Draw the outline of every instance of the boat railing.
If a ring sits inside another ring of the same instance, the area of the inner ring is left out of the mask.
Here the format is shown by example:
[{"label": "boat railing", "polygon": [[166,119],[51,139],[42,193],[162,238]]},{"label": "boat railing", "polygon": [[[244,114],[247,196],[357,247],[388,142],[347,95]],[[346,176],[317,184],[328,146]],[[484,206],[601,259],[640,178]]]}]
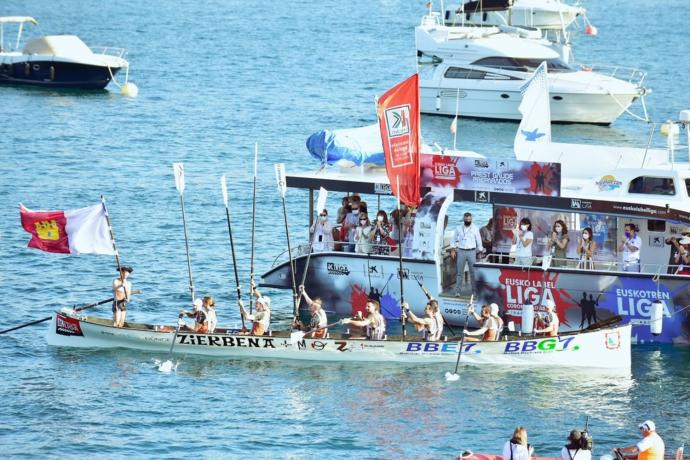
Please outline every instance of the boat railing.
[{"label": "boat railing", "polygon": [[661,264],[645,263],[639,264],[639,271],[636,265],[626,264],[620,261],[606,260],[580,261],[580,259],[568,258],[551,258],[550,263],[545,263],[544,257],[535,256],[531,258],[532,263],[527,265],[520,265],[516,263],[516,258],[512,255],[505,253],[491,253],[482,258],[481,263],[501,265],[512,265],[532,270],[547,270],[553,268],[590,271],[621,272],[636,272],[646,274],[651,274],[657,276],[662,275],[686,275],[680,271],[684,268],[680,265],[668,264]]},{"label": "boat railing", "polygon": [[577,64],[580,70],[595,72],[606,75],[613,78],[626,81],[640,88],[644,88],[644,82],[646,79],[647,74],[646,72],[636,68],[604,64]]},{"label": "boat railing", "polygon": [[124,58],[126,54],[126,49],[122,48],[112,47],[92,47],[91,49],[94,54],[106,55],[116,57],[121,59],[125,59]]}]

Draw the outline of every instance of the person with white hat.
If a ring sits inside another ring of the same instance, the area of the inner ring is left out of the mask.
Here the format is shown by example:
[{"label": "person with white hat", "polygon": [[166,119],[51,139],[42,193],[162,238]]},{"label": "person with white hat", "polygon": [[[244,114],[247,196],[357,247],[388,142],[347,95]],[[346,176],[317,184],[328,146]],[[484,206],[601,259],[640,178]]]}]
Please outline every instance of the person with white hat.
[{"label": "person with white hat", "polygon": [[256,311],[252,314],[247,313],[241,299],[238,300],[241,315],[244,318],[252,321],[252,328],[249,334],[255,336],[260,336],[265,334],[269,329],[271,316],[270,305],[270,299],[266,296],[262,296],[252,281],[251,287],[253,293],[256,297]]},{"label": "person with white hat", "polygon": [[489,305],[490,309],[490,314],[496,323],[497,327],[497,335],[496,340],[499,340],[502,332],[504,328],[504,323],[503,319],[499,315],[499,307],[496,303],[492,303]]},{"label": "person with white hat", "polygon": [[559,324],[559,319],[557,314],[555,311],[555,302],[551,299],[547,299],[545,306],[547,311],[546,316],[544,320],[545,324],[545,328],[538,328],[533,331],[536,333],[543,333],[550,337],[554,337],[558,336]]},{"label": "person with white hat", "polygon": [[656,433],[656,428],[654,422],[649,419],[638,425],[643,438],[637,445],[621,448],[613,449],[614,454],[619,454],[624,457],[635,457],[639,460],[664,460],[665,448],[664,440]]},{"label": "person with white hat", "polygon": [[180,317],[185,316],[189,317],[194,318],[195,322],[194,326],[192,327],[184,325],[184,329],[194,332],[201,333],[208,333],[208,317],[206,312],[203,307],[203,302],[201,298],[196,298],[193,304],[193,310],[191,313],[183,309],[180,313]]},{"label": "person with white hat", "polygon": [[674,274],[690,275],[690,236],[684,236],[680,239],[671,239],[671,243],[676,249],[673,256],[673,265],[678,266]]}]

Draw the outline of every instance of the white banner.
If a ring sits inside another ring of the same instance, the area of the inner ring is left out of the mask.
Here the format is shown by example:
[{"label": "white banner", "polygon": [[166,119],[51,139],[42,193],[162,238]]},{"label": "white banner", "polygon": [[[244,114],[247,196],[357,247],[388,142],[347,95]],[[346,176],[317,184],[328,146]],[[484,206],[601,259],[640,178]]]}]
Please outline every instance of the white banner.
[{"label": "white banner", "polygon": [[325,188],[321,187],[320,188],[317,201],[316,211],[317,213],[321,213],[326,207],[327,196],[328,192]]},{"label": "white banner", "polygon": [[286,194],[287,190],[285,171],[284,163],[276,163],[275,166],[276,178],[278,190],[282,198],[284,198]]}]

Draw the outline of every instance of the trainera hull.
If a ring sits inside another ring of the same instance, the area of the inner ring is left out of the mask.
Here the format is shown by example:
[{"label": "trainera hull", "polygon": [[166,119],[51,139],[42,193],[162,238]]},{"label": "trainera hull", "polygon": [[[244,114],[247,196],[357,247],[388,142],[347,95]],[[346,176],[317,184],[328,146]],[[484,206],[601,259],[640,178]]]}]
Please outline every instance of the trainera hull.
[{"label": "trainera hull", "polygon": [[[181,331],[175,336],[172,327],[128,323],[128,328],[115,328],[102,318],[87,317],[57,311],[53,316],[47,338],[49,345],[63,347],[96,348],[124,348],[167,353],[175,338],[174,354],[191,354],[224,357],[245,357],[265,359],[290,359],[314,361],[428,363],[455,363],[460,344],[456,339],[437,342],[392,339],[380,341],[369,341],[341,336],[324,339],[304,339],[292,342],[288,334],[278,334],[271,336],[246,336],[231,330],[213,334],[202,334]],[[524,338],[494,342],[464,342],[461,360],[463,364],[518,366],[557,366],[630,370],[630,325],[550,338]]]}]

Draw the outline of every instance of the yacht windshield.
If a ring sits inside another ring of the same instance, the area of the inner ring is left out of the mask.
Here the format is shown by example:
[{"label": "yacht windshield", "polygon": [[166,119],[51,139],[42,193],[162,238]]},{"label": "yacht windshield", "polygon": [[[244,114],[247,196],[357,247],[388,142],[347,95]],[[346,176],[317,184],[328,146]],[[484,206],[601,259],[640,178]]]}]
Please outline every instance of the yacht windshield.
[{"label": "yacht windshield", "polygon": [[[534,72],[544,60],[542,59],[525,58],[503,57],[486,57],[473,62],[472,65],[496,68],[507,70],[525,72]],[[546,59],[548,72],[555,73],[575,72],[577,70],[559,58]]]}]

